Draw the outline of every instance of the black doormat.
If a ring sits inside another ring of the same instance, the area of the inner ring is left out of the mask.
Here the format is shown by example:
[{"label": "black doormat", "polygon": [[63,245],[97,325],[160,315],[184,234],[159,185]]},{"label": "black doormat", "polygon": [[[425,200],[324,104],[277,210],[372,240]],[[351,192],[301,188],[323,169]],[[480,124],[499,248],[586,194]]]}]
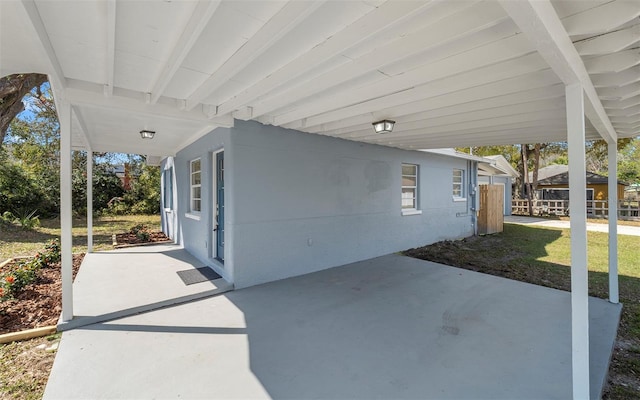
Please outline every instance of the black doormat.
[{"label": "black doormat", "polygon": [[189,285],[202,282],[223,278],[212,269],[208,267],[200,267],[202,268],[190,269],[181,271],[177,271],[178,276],[181,278],[185,285]]}]

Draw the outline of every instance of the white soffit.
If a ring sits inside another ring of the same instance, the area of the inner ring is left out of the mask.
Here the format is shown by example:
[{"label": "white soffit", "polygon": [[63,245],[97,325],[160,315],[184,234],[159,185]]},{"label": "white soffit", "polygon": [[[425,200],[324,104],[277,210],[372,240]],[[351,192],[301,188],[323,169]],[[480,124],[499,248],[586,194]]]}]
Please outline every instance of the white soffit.
[{"label": "white soffit", "polygon": [[[215,127],[233,125],[233,118],[248,120],[352,140],[410,149],[555,141],[567,140],[563,87],[567,79],[536,41],[541,37],[522,27],[537,18],[521,19],[498,1],[330,1],[171,1],[87,0],[83,1],[9,0],[0,2],[0,70],[4,74],[19,72],[45,72],[54,78],[57,99],[70,102],[80,118],[73,118],[74,132],[85,132],[88,143],[74,142],[76,146],[90,145],[94,151],[133,151],[156,156],[169,155]],[[587,138],[596,140],[609,129],[620,137],[637,136],[640,131],[640,19],[640,2],[634,0],[594,1],[545,1],[549,19],[562,22],[542,33],[576,56],[568,63],[583,69],[591,91]],[[398,121],[392,134],[374,135],[370,123],[387,118]],[[139,143],[137,133],[151,125],[158,132],[155,139]]]}]

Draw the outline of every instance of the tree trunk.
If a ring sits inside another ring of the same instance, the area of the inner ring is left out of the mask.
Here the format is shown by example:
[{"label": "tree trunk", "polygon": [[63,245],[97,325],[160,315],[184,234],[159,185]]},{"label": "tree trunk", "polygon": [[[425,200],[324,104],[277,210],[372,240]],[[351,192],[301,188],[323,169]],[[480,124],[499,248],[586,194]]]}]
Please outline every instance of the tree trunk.
[{"label": "tree trunk", "polygon": [[530,185],[531,185],[532,197],[537,200],[537,196],[538,174],[540,162],[540,156],[542,145],[538,143],[534,145],[534,168],[532,172],[532,179]]},{"label": "tree trunk", "polygon": [[21,102],[25,95],[29,93],[34,88],[39,87],[48,80],[47,75],[31,73],[29,74],[16,74],[10,75],[0,78],[0,146],[2,145],[7,131],[15,116],[24,110],[24,104]]},{"label": "tree trunk", "polygon": [[521,148],[521,154],[523,169],[523,191],[528,201],[529,216],[533,216],[533,208],[530,181],[528,174],[528,162],[529,150],[528,145],[522,143]]}]

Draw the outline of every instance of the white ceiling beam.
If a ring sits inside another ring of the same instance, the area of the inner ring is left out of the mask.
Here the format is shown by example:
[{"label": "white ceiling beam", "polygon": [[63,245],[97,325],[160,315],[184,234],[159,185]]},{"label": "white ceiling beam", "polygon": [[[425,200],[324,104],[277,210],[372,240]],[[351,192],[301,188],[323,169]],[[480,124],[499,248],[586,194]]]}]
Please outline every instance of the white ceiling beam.
[{"label": "white ceiling beam", "polygon": [[498,71],[500,78],[494,78],[495,73],[488,73],[484,71],[474,74],[466,74],[455,79],[451,78],[421,86],[411,90],[376,99],[307,118],[307,126],[313,126],[328,123],[370,112],[370,110],[382,110],[391,107],[404,107],[407,113],[412,113],[441,108],[508,94],[555,85],[559,83],[557,76],[549,69],[538,71],[539,68],[547,68],[542,59],[536,55],[531,55],[519,60],[510,61]]},{"label": "white ceiling beam", "polygon": [[107,96],[112,96],[113,92],[115,69],[115,51],[116,29],[116,0],[107,0],[106,4],[107,12],[107,39],[106,68],[106,75],[104,93]]},{"label": "white ceiling beam", "polygon": [[628,85],[621,87],[612,87],[602,88],[598,90],[599,97],[602,99],[613,100],[625,100],[631,98],[635,96],[640,95],[640,84],[636,83]]},{"label": "white ceiling beam", "polygon": [[637,24],[632,27],[613,32],[587,39],[574,43],[576,49],[581,56],[599,55],[612,53],[620,51],[640,41],[640,24]]},{"label": "white ceiling beam", "polygon": [[607,113],[613,118],[616,117],[624,117],[638,115],[640,114],[640,105],[639,105],[625,109],[619,110],[612,110]]},{"label": "white ceiling beam", "polygon": [[135,142],[119,143],[116,141],[101,142],[97,137],[93,143],[92,151],[97,152],[111,152],[146,155],[163,157],[170,156],[175,156],[175,152],[173,150],[169,151],[164,147],[155,145],[148,140],[140,143]]},{"label": "white ceiling beam", "polygon": [[[407,102],[380,109],[380,111],[363,113],[353,117],[341,118],[336,121],[313,125],[307,125],[306,132],[318,132],[326,130],[335,130],[373,122],[381,119],[417,115],[415,116],[435,117],[460,114],[513,104],[519,104],[537,100],[550,99],[564,96],[564,86],[560,84],[555,75],[552,71],[548,70],[533,75],[529,78],[519,77],[504,81],[467,89],[435,98],[431,98],[411,102]],[[298,129],[291,125],[298,122],[297,121],[284,127]]]},{"label": "white ceiling beam", "polygon": [[603,101],[603,104],[606,109],[625,109],[639,105],[640,105],[640,96],[637,96],[623,100],[613,100]]},{"label": "white ceiling beam", "polygon": [[284,36],[301,23],[322,5],[325,1],[290,1],[264,25],[218,69],[205,80],[187,99],[187,109],[191,110],[214,92],[246,66],[264,53]]},{"label": "white ceiling beam", "polygon": [[640,16],[640,1],[612,1],[599,6],[563,19],[562,22],[569,36],[592,34],[597,34],[610,31],[639,16]]},{"label": "white ceiling beam", "polygon": [[[460,42],[466,51],[496,40],[494,31],[484,35],[481,31],[498,24],[508,18],[501,7],[494,3],[478,3],[471,7],[430,24],[421,29],[401,37],[396,40],[375,48],[374,50],[352,61],[343,64],[311,79],[301,82],[291,89],[279,92],[277,95],[254,104],[254,113],[256,117],[267,114],[299,99],[307,98],[316,93],[321,92],[329,86],[338,87],[369,72],[380,70],[384,71],[385,66],[416,54],[423,53],[435,47],[466,37],[468,38]],[[514,34],[511,29],[504,29],[501,33],[505,36]],[[460,53],[463,49],[454,48],[451,53]],[[449,54],[438,54],[439,58],[445,58]]]},{"label": "white ceiling beam", "polygon": [[[411,136],[407,136],[379,135],[375,137],[363,139],[355,139],[358,141],[363,140],[376,143],[391,141],[397,144],[402,143],[408,145],[412,145],[420,142],[424,139],[437,140],[446,140],[447,138],[459,136],[476,137],[484,139],[490,139],[512,134],[516,136],[516,140],[522,141],[524,136],[528,142],[531,134],[538,137],[547,137],[549,132],[556,132],[564,130],[566,138],[566,121],[562,121],[558,119],[552,124],[545,125],[545,129],[541,130],[539,125],[534,123],[513,124],[493,127],[494,128],[484,128],[481,130],[468,130],[460,132],[432,132],[428,134],[418,134]],[[510,138],[503,138],[503,141],[508,142],[514,139]]]},{"label": "white ceiling beam", "polygon": [[501,4],[514,21],[533,43],[540,54],[566,85],[578,83],[582,86],[585,94],[585,113],[593,125],[607,142],[615,142],[617,135],[602,105],[585,66],[549,0],[524,0],[520,1],[500,0]]},{"label": "white ceiling beam", "polygon": [[486,73],[496,64],[523,56],[533,51],[526,37],[518,35],[509,38],[485,45],[412,70],[402,74],[393,76],[372,84],[341,92],[339,96],[331,95],[317,96],[306,104],[299,104],[291,111],[275,116],[274,121],[275,125],[285,124],[296,120],[360,103],[369,99],[374,99],[407,90],[411,90],[421,85],[441,82],[453,77],[458,86],[463,80],[458,78],[467,74],[477,75]]},{"label": "white ceiling beam", "polygon": [[588,73],[592,74],[607,73],[617,73],[623,71],[639,64],[640,64],[640,49],[633,49],[596,57],[590,58],[584,61],[584,64]]},{"label": "white ceiling beam", "polygon": [[85,149],[92,149],[92,144],[90,138],[89,131],[86,124],[84,119],[77,108],[73,106],[71,108],[72,114],[75,118],[77,124],[81,132],[81,138],[85,145]]},{"label": "white ceiling beam", "polygon": [[331,37],[321,44],[314,47],[306,53],[277,70],[269,74],[259,81],[235,96],[219,105],[219,113],[224,114],[229,113],[245,105],[251,105],[250,102],[280,86],[285,82],[296,78],[350,48],[364,41],[371,36],[386,29],[394,24],[399,23],[425,8],[431,7],[435,2],[406,1],[400,2],[387,1],[364,16]]},{"label": "white ceiling beam", "polygon": [[625,70],[618,73],[614,73],[598,74],[591,77],[593,83],[596,88],[605,87],[618,87],[623,86],[640,81],[640,66],[636,66]]},{"label": "white ceiling beam", "polygon": [[201,0],[195,5],[194,10],[181,35],[174,47],[169,57],[162,67],[160,73],[151,86],[150,92],[151,94],[150,103],[155,104],[162,95],[187,56],[214,14],[220,4],[220,0]]},{"label": "white ceiling beam", "polygon": [[613,124],[617,126],[617,125],[622,124],[629,124],[634,125],[640,122],[640,118],[637,114],[636,116],[613,117],[611,118]]},{"label": "white ceiling beam", "polygon": [[99,93],[72,88],[67,88],[66,93],[67,100],[72,104],[80,106],[85,105],[96,107],[119,110],[124,112],[137,113],[157,117],[181,120],[203,122],[213,125],[229,127],[233,126],[233,118],[230,116],[221,116],[212,118],[208,118],[203,112],[197,111],[182,111],[177,108],[167,104],[158,103],[156,104],[146,104],[142,92],[139,99],[123,96],[114,95],[110,97],[106,97]]},{"label": "white ceiling beam", "polygon": [[[436,116],[439,110],[434,110],[422,113],[414,114],[398,118],[394,118],[398,132],[417,129],[450,126],[458,126],[464,123],[485,123],[489,120],[497,120],[500,118],[531,118],[526,114],[534,114],[538,115],[541,112],[563,112],[564,106],[564,97],[556,97],[558,98],[516,104],[512,104],[499,107],[485,108],[479,110],[443,116]],[[372,130],[371,123],[367,123],[359,126],[330,131],[325,131],[322,133],[334,136],[355,137],[372,135]]]},{"label": "white ceiling beam", "polygon": [[[32,26],[36,33],[38,39],[38,43],[42,46],[43,53],[49,63],[50,67],[49,79],[51,84],[58,99],[61,100],[60,97],[64,97],[64,91],[67,85],[66,79],[42,19],[34,0],[22,0],[21,4],[22,4],[30,20]],[[54,100],[56,100],[56,96],[54,96]]]},{"label": "white ceiling beam", "polygon": [[566,140],[566,126],[564,127],[552,127],[543,132],[536,128],[529,127],[512,129],[498,130],[494,133],[476,134],[472,133],[468,134],[449,134],[445,136],[434,137],[427,135],[422,136],[412,140],[398,140],[391,137],[382,137],[376,140],[367,140],[364,142],[376,144],[396,146],[397,147],[418,149],[452,147],[478,145],[483,146],[494,145],[521,144],[522,137],[526,137],[531,143],[537,143],[552,142]]},{"label": "white ceiling beam", "polygon": [[[518,127],[525,126],[539,127],[548,126],[550,122],[557,121],[562,121],[565,116],[562,109],[546,110],[518,115],[511,115],[457,123],[453,123],[438,125],[431,125],[429,120],[406,124],[406,128],[395,129],[391,135],[396,138],[405,138],[423,135],[439,134],[483,132],[485,129],[490,130],[496,129],[502,126]],[[381,136],[375,132],[371,126],[367,129],[342,136],[342,138],[358,139],[363,138],[371,139]]]}]

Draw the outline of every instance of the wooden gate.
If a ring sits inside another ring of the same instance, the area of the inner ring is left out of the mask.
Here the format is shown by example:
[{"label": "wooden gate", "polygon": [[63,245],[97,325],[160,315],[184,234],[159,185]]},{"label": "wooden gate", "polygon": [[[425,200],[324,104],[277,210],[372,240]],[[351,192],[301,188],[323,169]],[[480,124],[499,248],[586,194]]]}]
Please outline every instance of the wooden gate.
[{"label": "wooden gate", "polygon": [[504,186],[500,185],[479,185],[480,201],[480,208],[478,212],[478,234],[491,234],[501,232],[503,231],[504,215]]}]

